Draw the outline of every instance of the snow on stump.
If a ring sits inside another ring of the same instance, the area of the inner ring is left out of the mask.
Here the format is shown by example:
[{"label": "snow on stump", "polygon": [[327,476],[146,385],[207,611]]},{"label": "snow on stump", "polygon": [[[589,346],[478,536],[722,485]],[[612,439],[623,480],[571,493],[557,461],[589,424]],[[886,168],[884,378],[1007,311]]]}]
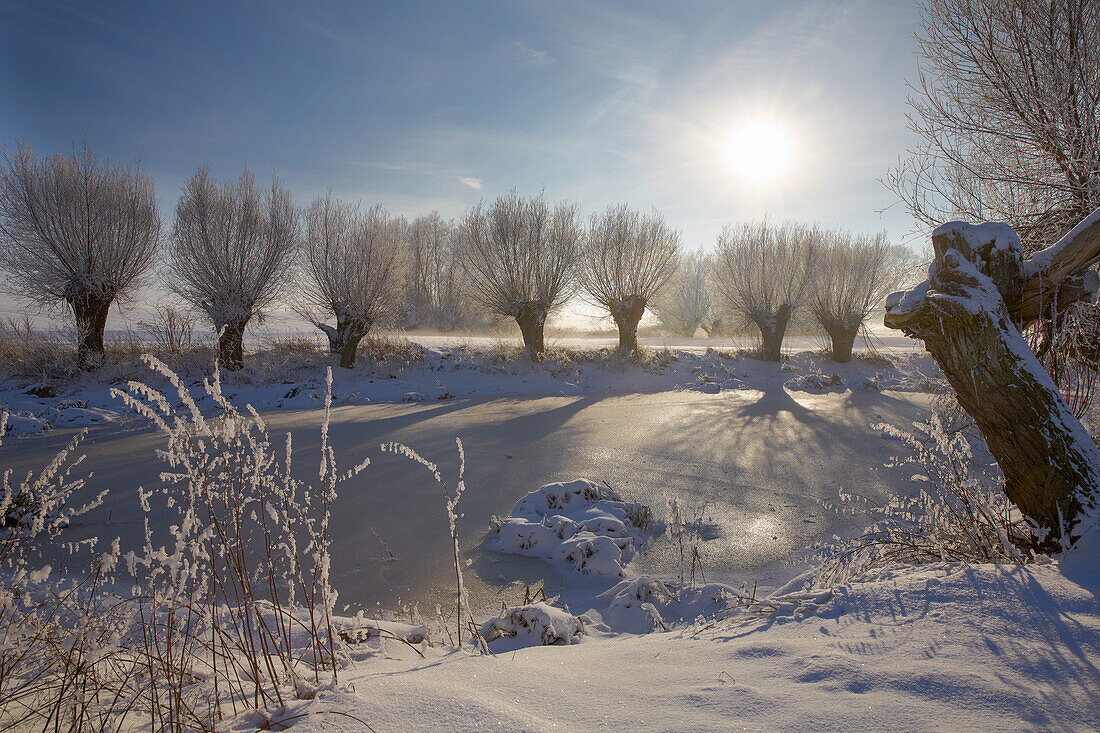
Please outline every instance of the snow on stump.
[{"label": "snow on stump", "polygon": [[502,638],[513,638],[539,645],[572,644],[579,642],[584,634],[583,622],[564,609],[542,602],[522,606],[506,608],[501,615],[490,619],[481,626],[481,636],[487,643]]},{"label": "snow on stump", "polygon": [[1100,208],[1056,244],[1025,261],[1019,236],[1006,224],[971,225],[960,222],[945,223],[932,234],[935,256],[926,281],[908,291],[891,294],[886,301],[885,325],[923,340],[955,391],[961,406],[973,417],[1005,477],[1005,491],[1023,514],[1047,531],[1047,545],[1070,544],[1079,533],[1075,525],[1092,509],[1100,484],[1100,453],[1018,330],[1044,315],[1064,310],[1076,302],[1094,297],[1098,287],[1096,272],[1083,270],[1100,252]]},{"label": "snow on stump", "polygon": [[488,548],[499,552],[530,556],[571,567],[583,575],[621,578],[636,549],[645,542],[653,528],[653,521],[648,507],[639,503],[626,502],[613,490],[585,479],[578,479],[569,482],[549,484],[522,497],[515,505],[510,516],[503,518],[491,516]]}]

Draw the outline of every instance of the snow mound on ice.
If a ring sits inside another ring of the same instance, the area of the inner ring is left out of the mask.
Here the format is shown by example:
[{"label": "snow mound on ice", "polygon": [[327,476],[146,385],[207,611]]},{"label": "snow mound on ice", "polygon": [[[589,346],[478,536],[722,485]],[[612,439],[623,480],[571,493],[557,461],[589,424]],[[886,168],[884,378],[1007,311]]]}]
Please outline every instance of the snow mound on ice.
[{"label": "snow mound on ice", "polygon": [[639,634],[668,630],[669,626],[703,617],[710,617],[728,611],[736,606],[738,595],[734,588],[720,584],[708,584],[697,587],[684,586],[675,582],[647,576],[622,580],[596,598],[608,605],[602,615],[604,623],[617,632]]},{"label": "snow mound on ice", "polygon": [[505,609],[500,616],[491,618],[481,626],[481,635],[488,643],[504,637],[539,645],[572,644],[579,642],[584,634],[584,627],[581,621],[564,609],[542,602],[529,604]]},{"label": "snow mound on ice", "polygon": [[614,490],[585,479],[548,484],[522,497],[515,505],[510,516],[503,518],[492,516],[490,521],[489,549],[504,553],[530,556],[571,567],[581,574],[606,577],[622,577],[624,568],[655,527],[648,507],[639,503],[625,502]]}]

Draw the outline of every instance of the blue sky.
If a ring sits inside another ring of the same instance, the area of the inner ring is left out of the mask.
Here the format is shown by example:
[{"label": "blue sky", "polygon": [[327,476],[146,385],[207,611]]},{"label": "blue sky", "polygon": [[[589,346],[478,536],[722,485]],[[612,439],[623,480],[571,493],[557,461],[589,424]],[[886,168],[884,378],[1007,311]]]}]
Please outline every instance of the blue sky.
[{"label": "blue sky", "polygon": [[[25,140],[41,153],[62,149],[84,136],[102,156],[129,160],[140,153],[168,219],[183,181],[204,161],[221,177],[235,177],[246,164],[261,178],[277,172],[303,205],[330,187],[339,198],[381,204],[408,217],[434,209],[458,217],[468,205],[512,189],[579,201],[588,213],[619,201],[661,210],[692,247],[709,246],[724,222],[767,215],[872,230],[885,228],[899,241],[913,227],[908,216],[894,198],[877,180],[911,142],[905,123],[906,78],[915,78],[916,6],[911,1],[618,2],[159,3],[64,3],[0,0],[0,143]],[[733,130],[746,120],[763,118],[780,122],[793,144],[790,169],[766,186],[746,183],[721,154]]]}]

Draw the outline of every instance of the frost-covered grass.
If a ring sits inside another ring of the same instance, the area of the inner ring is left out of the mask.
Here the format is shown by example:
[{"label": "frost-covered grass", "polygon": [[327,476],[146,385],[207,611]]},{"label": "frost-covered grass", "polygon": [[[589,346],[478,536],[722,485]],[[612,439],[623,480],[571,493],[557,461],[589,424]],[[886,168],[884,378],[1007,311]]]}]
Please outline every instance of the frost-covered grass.
[{"label": "frost-covered grass", "polygon": [[[220,411],[205,416],[181,380],[160,362],[149,357],[150,364],[175,390],[167,394],[135,381],[114,395],[157,427],[167,441],[160,454],[166,470],[136,497],[147,516],[157,501],[175,518],[166,535],[157,536],[146,516],[144,545],[123,549],[116,538],[103,553],[100,538],[70,544],[63,533],[68,524],[102,502],[104,492],[78,505],[72,500],[85,485],[72,475],[81,461],[73,456],[83,434],[72,440],[40,473],[15,484],[5,472],[0,500],[0,515],[7,518],[0,534],[0,725],[77,730],[114,730],[146,725],[158,730],[211,730],[249,710],[279,711],[293,699],[306,699],[337,683],[350,658],[344,642],[356,633],[353,625],[333,621],[336,593],[330,582],[330,517],[338,483],[365,469],[367,462],[339,473],[328,439],[331,379],[325,396],[317,489],[293,477],[290,435],[281,454],[271,444],[264,421],[254,409],[240,410],[224,395],[218,373],[202,387]],[[72,558],[58,574],[47,562],[60,549]]]},{"label": "frost-covered grass", "polygon": [[966,420],[951,420],[951,414],[933,410],[927,422],[915,424],[913,433],[893,425],[879,424],[874,427],[899,440],[912,453],[898,457],[898,465],[915,467],[911,479],[920,489],[914,496],[898,496],[882,507],[872,506],[865,498],[841,491],[842,510],[865,515],[874,522],[862,533],[851,539],[828,543],[818,552],[820,583],[835,583],[901,564],[956,562],[1023,564],[1036,561],[1037,533],[1005,494],[1003,479],[996,467],[986,469],[976,468]]}]

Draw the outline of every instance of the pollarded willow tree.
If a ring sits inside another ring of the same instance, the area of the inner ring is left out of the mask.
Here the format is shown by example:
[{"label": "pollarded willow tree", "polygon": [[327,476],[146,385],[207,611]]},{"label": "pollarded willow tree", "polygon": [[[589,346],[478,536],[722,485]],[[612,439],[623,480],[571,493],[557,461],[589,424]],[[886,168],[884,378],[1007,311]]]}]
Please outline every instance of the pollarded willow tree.
[{"label": "pollarded willow tree", "polygon": [[807,307],[814,319],[830,338],[833,360],[842,363],[851,361],[853,344],[868,317],[882,305],[887,295],[910,282],[918,269],[916,256],[906,247],[891,244],[885,232],[874,235],[853,236],[844,231],[832,231],[823,234],[815,254]]},{"label": "pollarded willow tree", "polygon": [[716,288],[736,318],[757,328],[761,335],[761,358],[770,361],[780,361],[782,343],[788,322],[806,299],[810,277],[810,267],[820,233],[815,229],[792,222],[775,225],[765,222],[726,226],[719,235],[716,250]]},{"label": "pollarded willow tree", "polygon": [[543,194],[526,200],[513,192],[497,199],[487,208],[480,204],[466,214],[460,226],[464,269],[472,291],[472,297],[492,313],[515,319],[521,331],[525,347],[532,359],[539,359],[545,350],[544,330],[547,317],[572,295],[583,250],[584,233],[576,204],[563,202],[552,208]]},{"label": "pollarded willow tree", "polygon": [[631,209],[625,203],[609,207],[604,213],[593,215],[590,223],[580,277],[581,287],[586,297],[595,305],[609,312],[619,331],[619,351],[632,352],[637,350],[637,328],[647,306],[666,284],[676,271],[680,249],[680,235],[668,226],[657,211],[647,215]]},{"label": "pollarded willow tree", "polygon": [[[921,7],[921,28],[918,32],[920,80],[911,99],[910,125],[919,140],[907,159],[888,176],[887,184],[897,193],[914,217],[929,227],[954,219],[1008,222],[1020,237],[1026,255],[1060,237],[1100,205],[1100,6],[1093,0],[929,0]],[[1048,314],[1026,328],[1025,335],[1057,384],[1071,399],[1079,415],[1087,409],[1100,371],[1100,311],[1094,303],[1079,303],[1052,319]]]},{"label": "pollarded willow tree", "polygon": [[104,362],[104,329],[111,303],[132,294],[152,265],[159,246],[161,226],[151,179],[140,170],[140,165],[102,163],[86,143],[78,151],[38,158],[28,145],[20,144],[14,154],[3,153],[4,165],[0,173],[0,264],[7,273],[6,287],[23,301],[44,307],[64,303],[73,312],[78,336],[77,361],[80,368],[93,369]]},{"label": "pollarded willow tree", "polygon": [[186,301],[206,313],[219,335],[219,362],[225,369],[236,370],[243,366],[243,337],[249,321],[272,303],[284,285],[293,264],[298,245],[299,233],[298,215],[288,190],[275,179],[265,194],[259,191],[250,172],[244,171],[237,182],[218,183],[213,180],[209,168],[204,166],[187,182],[177,205],[176,218],[170,240],[166,284]]},{"label": "pollarded willow tree", "polygon": [[663,292],[651,306],[663,326],[678,336],[691,337],[708,319],[713,309],[709,279],[709,274],[713,267],[712,259],[701,251],[694,251],[680,257],[678,269]]},{"label": "pollarded willow tree", "polygon": [[[331,353],[338,355],[340,367],[351,368],[355,365],[358,345],[374,326],[393,323],[400,311],[403,295],[403,251],[404,221],[377,205],[364,212],[353,206],[332,200],[330,195],[315,200],[305,216],[305,231],[302,248],[303,279],[301,284],[302,314],[327,335]],[[336,319],[335,327],[324,322],[330,315]]]},{"label": "pollarded willow tree", "polygon": [[411,326],[451,331],[462,323],[470,321],[469,304],[464,288],[463,274],[457,246],[456,230],[453,222],[444,219],[434,211],[427,215],[418,217],[406,229],[406,240],[408,255],[408,321]]},{"label": "pollarded willow tree", "polygon": [[1048,312],[1063,312],[1081,300],[1095,299],[1100,281],[1095,271],[1086,269],[1100,256],[1100,208],[1053,245],[1025,260],[1021,239],[1008,225],[997,223],[974,226],[959,222],[946,223],[932,233],[935,256],[926,281],[908,291],[895,293],[886,300],[885,325],[923,340],[952,386],[960,404],[973,418],[1004,475],[1006,493],[1021,511],[1047,533],[1044,544],[1049,548],[1069,545],[1081,535],[1081,522],[1097,510],[1100,493],[1100,450],[1070,408],[1019,332]]}]

